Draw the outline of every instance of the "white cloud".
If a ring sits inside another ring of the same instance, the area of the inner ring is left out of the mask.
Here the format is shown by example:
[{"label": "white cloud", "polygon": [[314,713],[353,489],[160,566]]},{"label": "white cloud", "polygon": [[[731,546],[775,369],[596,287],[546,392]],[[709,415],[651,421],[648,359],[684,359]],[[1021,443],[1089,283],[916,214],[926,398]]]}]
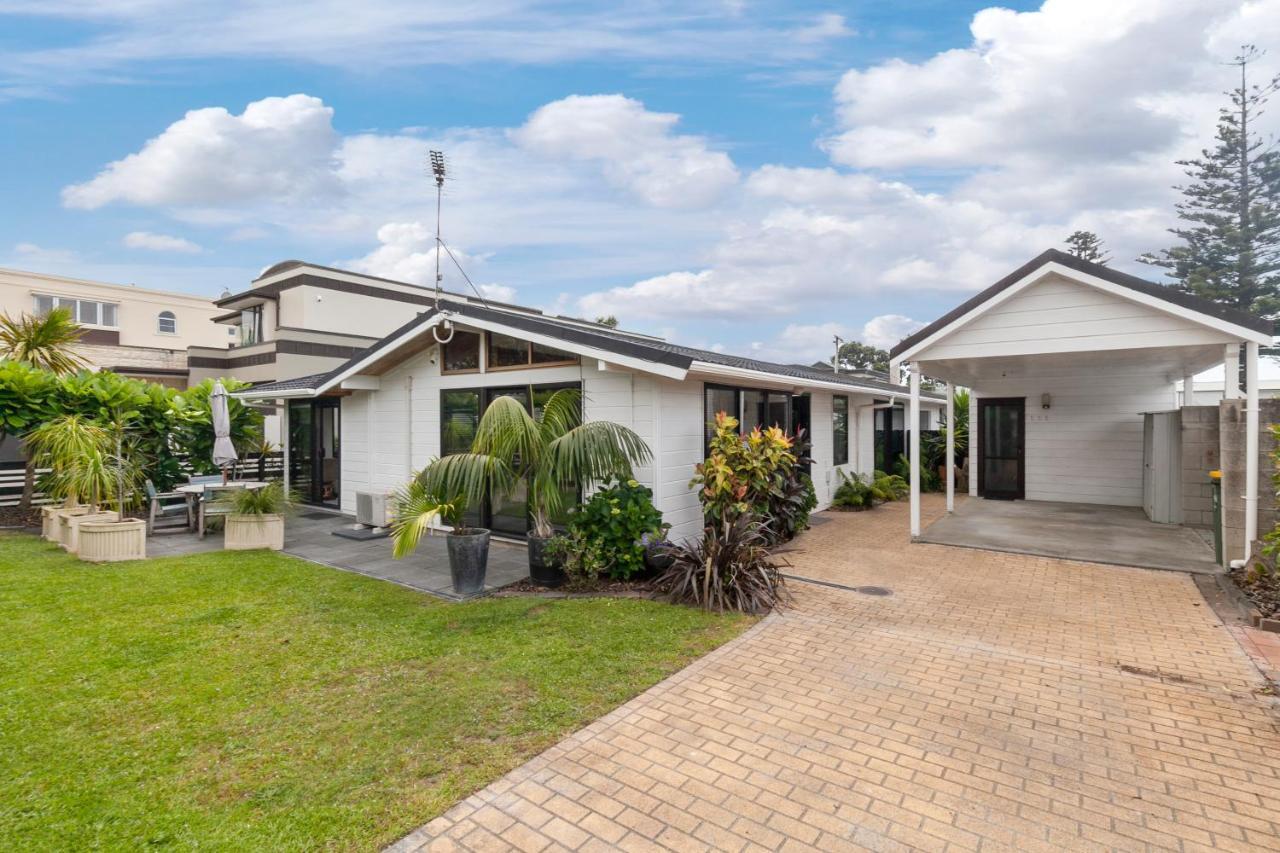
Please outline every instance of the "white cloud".
[{"label": "white cloud", "polygon": [[[377,235],[380,245],[363,257],[338,262],[339,267],[395,280],[434,288],[436,272],[436,245],[434,228],[419,222],[387,223],[378,230]],[[452,254],[441,252],[439,269],[443,288],[454,292],[473,293],[459,267],[474,281],[483,268],[484,257],[469,254],[459,248],[449,247]],[[512,303],[516,297],[516,288],[496,283],[475,283],[483,298]]]},{"label": "white cloud", "polygon": [[905,337],[922,328],[926,324],[899,314],[888,314],[875,317],[865,323],[859,340],[863,343],[883,349],[890,349]]},{"label": "white cloud", "polygon": [[12,254],[21,263],[38,264],[42,265],[49,264],[70,263],[78,259],[77,253],[72,249],[44,247],[32,242],[19,242],[13,246]]},{"label": "white cloud", "polygon": [[549,158],[565,158],[598,162],[607,180],[657,207],[696,207],[711,203],[737,182],[738,172],[727,154],[710,150],[703,138],[673,133],[679,115],[647,111],[641,102],[618,95],[570,96],[537,109],[512,135],[520,145]]},{"label": "white cloud", "polygon": [[339,190],[332,163],[338,138],[331,125],[333,111],[317,98],[298,94],[285,97],[270,97],[249,104],[239,116],[219,107],[193,110],[144,145],[140,151],[107,165],[94,179],[64,188],[62,201],[71,208],[95,209],[113,202],[162,207],[179,206],[209,207],[269,198],[280,202],[300,201]]},{"label": "white cloud", "polygon": [[262,60],[344,68],[364,74],[392,68],[481,65],[487,68],[592,61],[644,63],[646,67],[725,66],[769,69],[821,59],[852,32],[838,14],[798,15],[784,3],[752,3],[751,14],[741,14],[737,4],[691,6],[670,0],[597,8],[590,4],[544,4],[526,0],[466,4],[410,3],[399,0],[365,0],[356,15],[348,4],[335,2],[229,0],[215,4],[167,0],[102,3],[48,1],[0,4],[0,22],[8,15],[42,17],[66,24],[52,46],[25,46],[0,52],[0,96],[27,97],[47,95],[66,85],[135,81],[139,78],[188,74],[191,60]]},{"label": "white cloud", "polygon": [[161,252],[198,253],[203,251],[199,245],[187,239],[173,236],[143,231],[129,232],[123,239],[122,243],[125,247]]}]

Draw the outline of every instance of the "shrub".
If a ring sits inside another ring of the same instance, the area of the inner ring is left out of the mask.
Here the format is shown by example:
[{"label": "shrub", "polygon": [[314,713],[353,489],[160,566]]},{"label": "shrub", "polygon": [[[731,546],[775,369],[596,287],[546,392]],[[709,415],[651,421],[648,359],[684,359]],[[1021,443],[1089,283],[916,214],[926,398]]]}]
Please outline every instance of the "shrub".
[{"label": "shrub", "polygon": [[875,498],[873,492],[872,485],[857,474],[847,475],[842,470],[836,469],[841,481],[832,498],[832,508],[848,510],[858,510],[869,509],[873,507]]},{"label": "shrub", "polygon": [[887,474],[881,471],[875,471],[872,478],[871,485],[875,499],[887,502],[899,500],[907,495],[909,491],[909,483],[902,477],[897,474]]},{"label": "shrub", "polygon": [[233,513],[240,515],[279,515],[291,510],[296,502],[294,495],[284,489],[282,481],[274,480],[259,489],[244,488],[234,491],[225,499]]},{"label": "shrub", "polygon": [[[935,470],[926,467],[922,464],[919,468],[921,492],[932,492],[941,491],[942,483]],[[905,483],[909,483],[911,466],[907,454],[899,454],[894,470],[893,475],[898,477]]]},{"label": "shrub", "polygon": [[593,586],[610,565],[605,554],[603,544],[580,531],[567,531],[548,540],[544,550],[544,556],[557,562],[564,570],[569,588],[587,588]]},{"label": "shrub", "polygon": [[804,466],[812,463],[809,453],[810,446],[805,437],[805,430],[799,429],[792,441],[793,453],[795,460],[789,467],[785,466],[781,484],[768,493],[766,522],[775,542],[788,541],[808,527],[808,518],[818,501],[812,480],[804,471]]},{"label": "shrub", "polygon": [[783,561],[775,562],[770,556],[767,529],[749,514],[738,514],[708,527],[701,539],[694,542],[670,546],[668,552],[674,562],[658,579],[659,587],[666,590],[671,601],[697,605],[709,610],[732,610],[750,613],[764,613],[791,600],[779,568],[788,565]]},{"label": "shrub", "polygon": [[[581,557],[590,565],[579,565],[576,570],[582,575],[606,573],[614,579],[627,580],[644,569],[646,538],[659,534],[663,526],[661,513],[653,506],[651,491],[633,479],[608,482],[588,500],[571,511],[567,528],[569,538],[576,546],[590,545],[591,558]],[[576,554],[569,554],[565,562],[566,574],[575,571],[571,563],[581,562]]]},{"label": "shrub", "polygon": [[746,435],[738,434],[738,420],[722,412],[717,414],[708,457],[695,468],[695,475],[690,484],[698,487],[705,519],[713,525],[748,513],[764,524],[766,537],[771,544],[786,539],[805,526],[809,512],[816,503],[816,499],[811,503],[807,495],[812,483],[806,483],[793,447],[795,442],[777,427],[756,428]]}]

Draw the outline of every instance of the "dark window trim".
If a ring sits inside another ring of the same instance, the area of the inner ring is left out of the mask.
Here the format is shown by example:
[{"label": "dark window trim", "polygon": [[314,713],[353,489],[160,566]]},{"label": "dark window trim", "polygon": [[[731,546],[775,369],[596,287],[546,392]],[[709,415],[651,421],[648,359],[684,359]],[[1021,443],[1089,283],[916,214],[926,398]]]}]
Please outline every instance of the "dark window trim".
[{"label": "dark window trim", "polygon": [[707,390],[716,390],[733,392],[735,396],[735,411],[729,414],[739,420],[739,429],[741,435],[742,405],[742,394],[746,391],[761,392],[767,396],[771,394],[780,394],[787,397],[787,410],[784,423],[779,425],[786,431],[790,433],[793,408],[792,399],[797,396],[789,390],[765,387],[728,385],[720,383],[704,382],[702,394],[704,443],[704,456],[709,450],[709,441],[710,425],[713,421],[715,413],[706,412]]},{"label": "dark window trim", "polygon": [[[833,466],[845,465],[849,463],[851,457],[849,446],[851,432],[850,425],[850,399],[848,395],[838,394],[832,394],[832,429],[833,451]],[[837,439],[838,435],[836,412],[836,400],[843,400],[845,408],[844,413],[844,439],[842,449]],[[843,459],[838,451],[843,450]]]},{"label": "dark window trim", "polygon": [[[484,333],[485,363],[485,372],[496,372],[577,365],[581,362],[578,356],[566,353],[572,358],[549,362],[533,362],[533,342],[514,335],[488,330]],[[525,362],[521,364],[494,366],[491,357],[493,349],[492,337],[496,334],[522,342],[525,346]]]}]

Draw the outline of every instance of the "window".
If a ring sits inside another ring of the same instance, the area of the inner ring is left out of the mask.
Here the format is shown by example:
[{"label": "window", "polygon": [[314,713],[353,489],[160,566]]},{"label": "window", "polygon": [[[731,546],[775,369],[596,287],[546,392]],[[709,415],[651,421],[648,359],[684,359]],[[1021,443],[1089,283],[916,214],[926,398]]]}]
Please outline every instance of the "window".
[{"label": "window", "polygon": [[542,344],[534,344],[512,336],[491,332],[487,336],[488,343],[487,368],[497,369],[577,362],[577,356]]},{"label": "window", "polygon": [[514,337],[496,333],[489,333],[488,340],[488,367],[495,368],[522,366],[529,364],[529,344]]},{"label": "window", "polygon": [[480,335],[476,333],[466,332],[455,330],[452,339],[442,347],[443,351],[443,372],[463,372],[478,371],[480,364]]},{"label": "window", "polygon": [[37,294],[35,298],[35,312],[37,316],[43,316],[56,308],[66,309],[74,321],[83,325],[102,326],[113,328],[117,326],[117,304],[66,297]]},{"label": "window", "polygon": [[919,413],[919,428],[921,432],[930,431],[930,414],[929,410],[922,409]]},{"label": "window", "polygon": [[757,427],[764,428],[776,426],[787,432],[791,432],[792,398],[791,393],[748,388],[740,388],[712,385],[705,385],[704,390],[704,418],[706,444],[710,441],[717,413],[723,411],[739,420],[741,432],[745,434]]},{"label": "window", "polygon": [[157,331],[162,334],[177,334],[176,321],[176,317],[174,313],[170,311],[163,311],[159,313],[157,321]]},{"label": "window", "polygon": [[847,396],[837,395],[833,397],[833,464],[838,465],[848,464],[849,459],[849,400]]},{"label": "window", "polygon": [[263,309],[261,305],[255,305],[241,310],[240,337],[240,346],[247,346],[263,342]]}]

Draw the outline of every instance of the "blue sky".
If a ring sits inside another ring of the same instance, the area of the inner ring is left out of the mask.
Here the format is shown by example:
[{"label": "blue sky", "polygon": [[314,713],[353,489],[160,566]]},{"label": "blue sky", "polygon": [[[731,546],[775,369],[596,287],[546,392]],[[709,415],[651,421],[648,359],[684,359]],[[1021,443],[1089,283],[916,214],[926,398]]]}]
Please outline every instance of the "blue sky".
[{"label": "blue sky", "polygon": [[942,0],[895,3],[642,3],[624,7],[506,2],[477,10],[380,0],[360,4],[231,2],[207,7],[164,0],[124,0],[107,6],[75,0],[0,0],[0,265],[208,294],[242,288],[267,265],[292,256],[425,283],[431,261],[432,198],[420,164],[429,148],[444,148],[456,175],[447,188],[444,234],[492,296],[572,314],[616,313],[625,325],[701,345],[789,360],[822,356],[832,333],[889,343],[1081,226],[1100,232],[1128,270],[1136,253],[1165,245],[1177,159],[1205,142],[1224,80],[1215,60],[1245,37],[1280,36],[1278,3],[1158,0],[1015,3],[1000,9]]}]

